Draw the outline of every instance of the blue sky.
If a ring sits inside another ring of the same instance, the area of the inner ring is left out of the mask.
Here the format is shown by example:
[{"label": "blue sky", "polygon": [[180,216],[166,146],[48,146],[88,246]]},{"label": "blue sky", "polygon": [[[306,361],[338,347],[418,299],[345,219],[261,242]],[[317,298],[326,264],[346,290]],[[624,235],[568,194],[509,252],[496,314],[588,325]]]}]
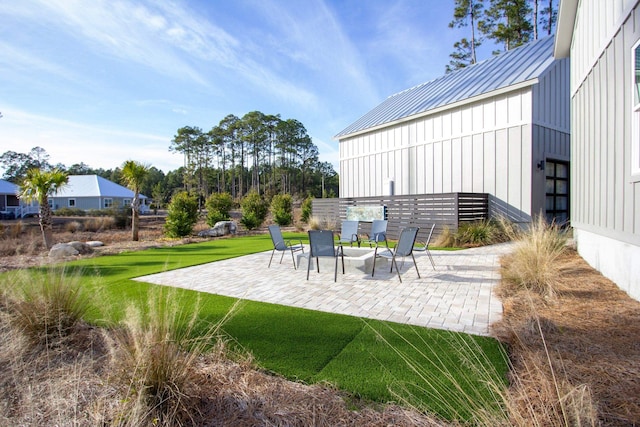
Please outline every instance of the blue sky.
[{"label": "blue sky", "polygon": [[0,140],[0,154],[10,150],[25,153],[37,145],[47,150],[51,163],[73,164],[82,162],[94,168],[113,168],[132,158],[168,172],[182,166],[182,156],[168,152],[173,137],[180,126],[197,126],[207,131],[228,114],[241,115],[256,110],[302,121],[319,150],[321,160],[338,165],[338,143],[332,137],[391,94],[443,75],[454,42],[465,35],[464,31],[447,28],[453,12],[453,0],[213,0],[209,1],[25,0],[4,2],[0,8]]}]

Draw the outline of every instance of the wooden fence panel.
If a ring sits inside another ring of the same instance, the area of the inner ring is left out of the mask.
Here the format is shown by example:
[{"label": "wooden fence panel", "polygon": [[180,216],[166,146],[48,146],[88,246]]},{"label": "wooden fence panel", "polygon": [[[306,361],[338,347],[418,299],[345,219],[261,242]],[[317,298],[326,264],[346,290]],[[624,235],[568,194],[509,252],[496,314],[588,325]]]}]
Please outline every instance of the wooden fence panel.
[{"label": "wooden fence panel", "polygon": [[[421,228],[417,239],[426,239],[432,225],[436,223],[435,235],[439,234],[446,226],[455,232],[461,223],[489,219],[489,198],[487,193],[444,193],[436,194],[385,196],[354,198],[313,199],[313,216],[335,222],[338,230],[340,222],[346,219],[347,206],[387,206],[388,232],[389,238],[397,239],[402,228],[409,226],[417,226]],[[369,222],[360,222],[360,234],[368,234],[371,226]]]}]

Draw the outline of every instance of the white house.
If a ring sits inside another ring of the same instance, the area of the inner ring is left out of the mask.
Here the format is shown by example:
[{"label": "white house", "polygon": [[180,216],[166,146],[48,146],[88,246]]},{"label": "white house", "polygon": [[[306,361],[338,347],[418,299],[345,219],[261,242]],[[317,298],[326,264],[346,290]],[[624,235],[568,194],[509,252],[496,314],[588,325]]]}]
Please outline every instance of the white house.
[{"label": "white house", "polygon": [[566,221],[570,215],[568,188],[570,154],[569,149],[569,61],[553,58],[554,40],[548,37],[509,51],[480,63],[448,74],[391,96],[336,135],[340,149],[340,196],[345,198],[387,195],[403,195],[460,192],[471,193],[489,193],[491,214],[502,213],[519,222],[529,222],[532,216],[542,212],[559,221]]},{"label": "white house", "polygon": [[[54,211],[61,208],[75,208],[85,210],[96,210],[120,207],[126,207],[131,205],[134,195],[133,191],[125,187],[97,175],[69,175],[68,184],[59,189],[56,193],[49,198],[49,203]],[[148,198],[143,195],[139,195],[141,202],[141,213],[147,212],[149,208],[146,202]]]},{"label": "white house", "polygon": [[579,253],[590,264],[615,282],[636,299],[640,299],[640,25],[640,2],[636,0],[560,0],[555,56],[559,58],[569,56],[571,63],[571,85],[570,89],[572,116],[571,150],[572,154],[571,189],[572,210],[571,218]]}]

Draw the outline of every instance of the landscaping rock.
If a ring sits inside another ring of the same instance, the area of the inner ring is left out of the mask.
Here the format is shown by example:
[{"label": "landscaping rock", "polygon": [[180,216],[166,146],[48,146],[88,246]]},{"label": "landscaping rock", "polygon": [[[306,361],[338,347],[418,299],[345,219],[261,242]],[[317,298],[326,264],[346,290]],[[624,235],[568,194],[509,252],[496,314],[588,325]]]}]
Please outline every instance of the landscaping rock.
[{"label": "landscaping rock", "polygon": [[218,237],[231,234],[236,234],[237,230],[237,225],[235,221],[220,221],[215,224],[213,228],[199,232],[197,236],[204,237]]},{"label": "landscaping rock", "polygon": [[101,247],[104,246],[104,243],[100,241],[89,241],[85,243],[87,244],[87,245],[93,248],[97,247]]},{"label": "landscaping rock", "polygon": [[52,258],[60,259],[68,257],[88,254],[92,253],[93,249],[87,244],[82,242],[74,241],[75,242],[64,243],[60,243],[56,244],[50,249],[49,253],[49,257]]}]

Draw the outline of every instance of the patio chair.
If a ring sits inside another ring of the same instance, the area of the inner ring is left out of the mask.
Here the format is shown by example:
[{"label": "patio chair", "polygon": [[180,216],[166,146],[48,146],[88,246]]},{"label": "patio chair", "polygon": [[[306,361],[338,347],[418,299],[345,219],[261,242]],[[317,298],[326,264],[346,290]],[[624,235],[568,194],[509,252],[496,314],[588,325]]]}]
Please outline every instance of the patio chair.
[{"label": "patio chair", "polygon": [[428,256],[434,270],[436,269],[435,266],[432,256],[429,249],[430,240],[431,240],[436,224],[434,223],[431,228],[426,241],[418,241],[416,245],[414,247],[414,251],[421,252],[425,252]]},{"label": "patio chair", "polygon": [[285,252],[289,251],[292,257],[294,269],[297,269],[295,260],[294,255],[295,252],[302,251],[304,254],[304,248],[301,239],[294,239],[300,243],[291,243],[295,240],[285,240],[282,235],[280,227],[277,225],[270,225],[268,227],[271,238],[274,246],[269,263],[268,267],[269,269],[274,255],[276,251],[282,252],[280,263],[281,263],[284,256]]},{"label": "patio chair", "polygon": [[374,252],[374,258],[372,272],[372,277],[374,276],[375,270],[375,262],[378,257],[382,257],[391,260],[391,267],[390,272],[392,272],[394,267],[395,266],[400,282],[402,282],[399,268],[398,267],[396,259],[399,257],[406,257],[411,256],[419,279],[421,277],[413,254],[413,250],[419,227],[407,227],[402,230],[398,242],[393,250],[387,248],[379,252],[377,246]]},{"label": "patio chair", "polygon": [[358,233],[359,221],[355,220],[346,220],[342,222],[340,235],[338,241],[339,244],[345,243],[349,243],[351,247],[355,241],[360,248],[360,239]]},{"label": "patio chair", "polygon": [[376,248],[379,243],[384,241],[387,248],[388,248],[388,244],[386,236],[388,220],[372,220],[372,227],[371,232],[368,237],[368,242],[371,248],[375,244]]},{"label": "patio chair", "polygon": [[310,251],[308,257],[307,276],[307,280],[309,280],[309,272],[311,267],[312,259],[316,257],[316,264],[318,273],[320,272],[319,265],[319,257],[330,257],[335,258],[334,281],[337,281],[337,275],[338,257],[340,257],[342,261],[342,272],[345,273],[344,264],[344,258],[342,249],[342,245],[335,246],[334,233],[330,230],[309,230],[308,232],[310,245]]}]

